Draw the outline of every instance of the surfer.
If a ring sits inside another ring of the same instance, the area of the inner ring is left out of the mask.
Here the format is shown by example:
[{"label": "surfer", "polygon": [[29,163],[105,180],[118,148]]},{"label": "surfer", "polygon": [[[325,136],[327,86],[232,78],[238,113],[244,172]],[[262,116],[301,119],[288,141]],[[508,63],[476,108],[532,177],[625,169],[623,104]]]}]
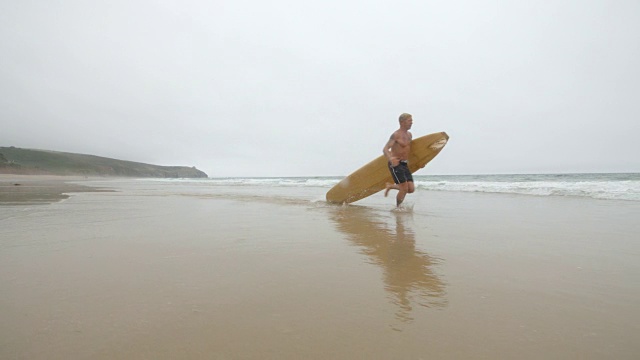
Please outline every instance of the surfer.
[{"label": "surfer", "polygon": [[395,184],[387,183],[384,195],[386,198],[391,189],[398,190],[396,201],[398,207],[401,205],[407,193],[414,193],[414,184],[411,172],[408,167],[408,159],[410,152],[410,146],[412,139],[412,135],[409,131],[413,123],[412,114],[404,113],[399,116],[399,121],[400,127],[391,136],[389,140],[383,148],[383,152],[387,159],[390,171],[394,180]]}]

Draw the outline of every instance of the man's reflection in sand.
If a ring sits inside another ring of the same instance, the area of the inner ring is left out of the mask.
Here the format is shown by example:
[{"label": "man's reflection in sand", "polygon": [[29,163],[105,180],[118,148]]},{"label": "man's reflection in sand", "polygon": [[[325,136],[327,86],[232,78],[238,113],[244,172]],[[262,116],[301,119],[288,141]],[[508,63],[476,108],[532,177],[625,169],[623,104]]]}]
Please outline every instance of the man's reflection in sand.
[{"label": "man's reflection in sand", "polygon": [[445,292],[445,285],[433,271],[432,267],[437,264],[439,260],[415,248],[415,233],[408,224],[412,219],[412,212],[392,212],[387,215],[366,208],[354,206],[339,208],[332,217],[340,231],[348,235],[348,239],[362,249],[362,253],[368,256],[372,264],[378,265],[383,269],[385,290],[389,292],[392,302],[400,307],[396,317],[403,321],[411,321],[412,304],[428,307],[441,307],[446,305]]}]

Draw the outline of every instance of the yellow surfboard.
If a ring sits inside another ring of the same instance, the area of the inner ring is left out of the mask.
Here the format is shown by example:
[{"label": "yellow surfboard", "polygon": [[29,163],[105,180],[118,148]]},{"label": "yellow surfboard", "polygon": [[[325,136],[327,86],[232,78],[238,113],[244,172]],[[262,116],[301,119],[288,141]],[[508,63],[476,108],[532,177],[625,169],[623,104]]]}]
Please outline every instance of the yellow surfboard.
[{"label": "yellow surfboard", "polygon": [[[385,189],[386,183],[394,183],[388,167],[388,162],[385,156],[381,155],[343,179],[326,193],[326,198],[328,202],[341,204],[344,203],[351,203],[369,196],[381,190]],[[413,173],[422,168],[436,156],[448,142],[449,136],[444,132],[439,132],[420,137],[412,140],[411,145],[411,150],[408,161],[409,170]]]}]

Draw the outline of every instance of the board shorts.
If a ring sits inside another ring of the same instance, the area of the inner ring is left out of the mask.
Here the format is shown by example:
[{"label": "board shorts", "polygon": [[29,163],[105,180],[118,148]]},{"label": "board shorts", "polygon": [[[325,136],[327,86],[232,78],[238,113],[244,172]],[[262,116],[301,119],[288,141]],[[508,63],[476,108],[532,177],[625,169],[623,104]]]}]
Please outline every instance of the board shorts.
[{"label": "board shorts", "polygon": [[400,161],[400,163],[393,168],[389,162],[389,167],[390,171],[395,183],[399,184],[407,182],[413,182],[413,178],[411,172],[408,167],[408,163],[405,159],[405,161]]}]

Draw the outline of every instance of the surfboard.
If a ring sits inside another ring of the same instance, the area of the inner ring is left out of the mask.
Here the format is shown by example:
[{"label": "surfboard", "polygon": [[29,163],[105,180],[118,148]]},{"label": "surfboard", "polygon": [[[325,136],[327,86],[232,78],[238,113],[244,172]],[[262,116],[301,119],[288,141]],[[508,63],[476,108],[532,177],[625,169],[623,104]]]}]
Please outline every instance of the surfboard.
[{"label": "surfboard", "polygon": [[[326,193],[326,200],[331,203],[351,203],[360,200],[385,189],[386,183],[394,183],[388,167],[388,162],[385,156],[381,155],[343,179]],[[408,161],[409,170],[413,173],[427,165],[443,148],[447,144],[449,137],[445,132],[439,132],[420,137],[412,140],[411,145],[411,150]]]}]

